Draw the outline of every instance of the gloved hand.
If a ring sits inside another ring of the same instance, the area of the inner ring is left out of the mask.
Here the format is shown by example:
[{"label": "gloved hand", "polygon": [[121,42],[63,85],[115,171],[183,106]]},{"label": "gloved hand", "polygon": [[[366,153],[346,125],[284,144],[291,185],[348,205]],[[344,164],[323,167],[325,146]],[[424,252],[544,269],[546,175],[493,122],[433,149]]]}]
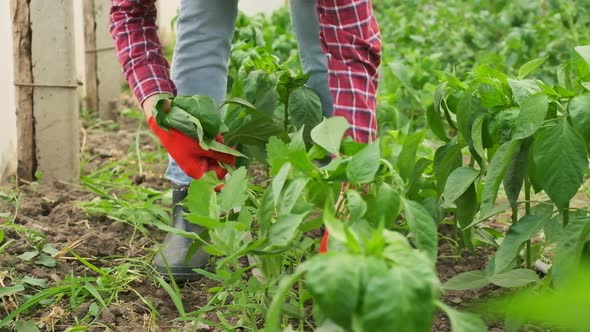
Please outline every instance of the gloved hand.
[{"label": "gloved hand", "polygon": [[[159,127],[154,118],[150,116],[148,121],[148,125],[164,147],[184,172],[189,176],[195,179],[199,179],[207,172],[213,170],[219,179],[223,178],[227,172],[224,168],[219,165],[219,162],[231,165],[235,165],[236,157],[231,155],[226,154],[211,150],[206,150],[202,149],[197,141],[175,129],[166,130]],[[218,135],[216,139],[218,142],[223,143],[222,135]]]}]

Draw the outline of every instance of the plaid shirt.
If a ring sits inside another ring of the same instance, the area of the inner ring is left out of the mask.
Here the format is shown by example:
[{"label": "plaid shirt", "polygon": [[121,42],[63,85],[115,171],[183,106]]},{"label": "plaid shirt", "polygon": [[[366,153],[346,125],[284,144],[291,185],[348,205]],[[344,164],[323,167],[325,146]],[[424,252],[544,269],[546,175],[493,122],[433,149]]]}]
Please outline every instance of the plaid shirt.
[{"label": "plaid shirt", "polygon": [[[318,0],[318,11],[320,23],[320,37],[323,48],[328,56],[329,82],[334,104],[334,116],[344,116],[352,126],[349,133],[357,142],[368,142],[375,139],[377,126],[375,113],[378,78],[378,68],[381,57],[381,43],[379,29],[373,13],[370,0]],[[110,30],[115,42],[118,57],[125,75],[135,96],[141,103],[149,96],[159,93],[175,94],[176,88],[170,77],[169,65],[165,58],[157,33],[155,0],[112,0],[110,19]]]}]

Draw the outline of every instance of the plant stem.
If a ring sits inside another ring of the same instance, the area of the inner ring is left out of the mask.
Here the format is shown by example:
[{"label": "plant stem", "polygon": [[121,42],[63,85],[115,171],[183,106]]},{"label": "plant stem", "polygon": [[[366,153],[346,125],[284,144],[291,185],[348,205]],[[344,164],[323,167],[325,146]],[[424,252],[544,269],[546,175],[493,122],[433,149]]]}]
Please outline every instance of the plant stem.
[{"label": "plant stem", "polygon": [[511,220],[512,218],[512,224],[516,224],[518,221],[518,204],[514,204],[510,207],[512,207]]},{"label": "plant stem", "polygon": [[465,238],[461,229],[461,227],[458,221],[456,213],[453,215],[455,227],[454,230],[454,237],[456,241],[457,245],[457,253],[456,251],[457,256],[461,257],[462,256],[462,252],[466,245],[465,240]]},{"label": "plant stem", "polygon": [[287,132],[288,132],[289,122],[289,117],[288,110],[289,106],[288,97],[285,102],[284,117],[284,131]]},{"label": "plant stem", "polygon": [[[525,215],[530,215],[531,213],[531,204],[530,200],[531,192],[531,185],[530,180],[527,175],[525,177]],[[525,259],[526,263],[526,267],[527,269],[531,269],[532,265],[531,258],[531,241],[530,239],[526,241],[526,257]]]}]

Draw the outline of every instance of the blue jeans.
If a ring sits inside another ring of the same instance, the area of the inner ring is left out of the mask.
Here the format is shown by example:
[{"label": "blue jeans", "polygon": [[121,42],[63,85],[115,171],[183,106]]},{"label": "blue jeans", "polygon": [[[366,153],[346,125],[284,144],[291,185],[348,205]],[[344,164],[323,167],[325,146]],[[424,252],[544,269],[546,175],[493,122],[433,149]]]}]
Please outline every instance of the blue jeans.
[{"label": "blue jeans", "polygon": [[[177,87],[178,95],[206,95],[221,103],[225,99],[227,80],[228,65],[231,48],[231,42],[234,32],[238,0],[182,0],[180,6],[180,15],[178,19],[177,38],[172,66],[172,79]],[[327,57],[322,50],[319,39],[319,23],[316,10],[317,0],[291,0],[291,14],[294,30],[297,38],[304,71],[310,76],[307,86],[319,94],[325,114],[331,114],[332,106],[332,100],[328,85]],[[187,185],[192,179],[182,171],[176,162],[170,156],[166,177],[177,185]]]}]

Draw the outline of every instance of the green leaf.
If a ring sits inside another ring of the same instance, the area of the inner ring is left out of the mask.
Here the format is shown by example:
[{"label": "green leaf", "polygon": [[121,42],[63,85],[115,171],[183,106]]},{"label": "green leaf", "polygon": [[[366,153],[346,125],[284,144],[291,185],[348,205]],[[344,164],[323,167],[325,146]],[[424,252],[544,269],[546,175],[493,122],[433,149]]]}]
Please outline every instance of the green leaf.
[{"label": "green leaf", "polygon": [[22,260],[27,261],[29,261],[34,258],[38,256],[39,254],[39,252],[35,251],[29,251],[31,252],[26,252],[18,256],[17,257]]},{"label": "green leaf", "polygon": [[272,182],[272,188],[273,200],[275,207],[279,202],[280,196],[288,176],[291,169],[291,164],[287,163],[282,166],[280,170],[274,178]]},{"label": "green leaf", "polygon": [[215,184],[205,181],[205,177],[199,180],[193,181],[190,183],[187,196],[182,203],[190,212],[192,214],[210,217],[217,217],[216,212],[211,208],[215,204],[216,206],[216,196],[214,190]]},{"label": "green leaf", "polygon": [[180,316],[181,317],[185,317],[186,313],[184,306],[182,302],[182,299],[177,291],[171,286],[161,277],[156,275],[155,278],[158,282],[161,287],[167,292],[175,306]]},{"label": "green leaf", "polygon": [[571,99],[568,106],[569,112],[574,129],[583,136],[588,147],[590,147],[590,95],[581,95],[575,97]]},{"label": "green leaf", "polygon": [[207,145],[209,149],[215,151],[231,155],[238,157],[242,157],[247,158],[247,156],[237,150],[230,147],[224,144],[212,139],[205,139]]},{"label": "green leaf", "polygon": [[456,291],[460,291],[476,289],[481,288],[489,284],[486,274],[485,270],[476,270],[474,271],[470,271],[458,274],[447,281],[442,287],[446,290]]},{"label": "green leaf", "polygon": [[16,323],[16,332],[40,332],[40,330],[34,321],[35,320],[28,320],[24,321],[19,319]]},{"label": "green leaf", "polygon": [[487,114],[482,114],[477,116],[473,123],[471,130],[471,136],[473,148],[478,155],[482,158],[486,157],[484,153],[483,134],[483,127],[484,123],[487,119]]},{"label": "green leaf", "polygon": [[205,216],[203,216],[195,214],[187,214],[186,216],[185,214],[185,219],[191,223],[194,224],[202,226],[207,229],[213,229],[221,227],[224,225],[222,222],[217,219],[215,219]]},{"label": "green leaf", "polygon": [[279,216],[289,215],[292,212],[293,208],[301,196],[307,184],[311,179],[307,177],[300,177],[291,181],[286,187],[283,192],[278,209]]},{"label": "green leaf", "polygon": [[220,107],[230,104],[242,106],[246,108],[252,109],[256,109],[256,107],[248,101],[242,98],[240,98],[234,97],[223,102],[221,106]]},{"label": "green leaf", "polygon": [[492,208],[496,199],[498,191],[510,162],[520,147],[521,141],[509,141],[500,146],[494,155],[487,170],[487,173],[485,179],[485,186],[483,190],[482,197],[481,211],[484,212]]},{"label": "green leaf", "polygon": [[413,199],[419,196],[419,192],[422,188],[421,187],[423,183],[423,175],[427,168],[431,167],[432,160],[428,158],[420,158],[416,163],[413,170],[412,169],[412,174],[408,181],[406,193],[407,197]]},{"label": "green leaf", "polygon": [[43,253],[38,256],[34,263],[48,267],[52,267],[56,266],[57,262],[57,260],[50,256],[44,253]]},{"label": "green leaf", "polygon": [[226,212],[230,211],[231,209],[241,207],[248,198],[248,188],[247,171],[245,167],[241,167],[232,173],[229,179],[219,194],[219,204],[221,211]]},{"label": "green leaf", "polygon": [[437,181],[437,191],[439,195],[443,193],[446,185],[447,179],[451,172],[455,169],[461,166],[462,159],[461,148],[459,144],[452,142],[442,146],[436,150],[434,158],[434,171]]},{"label": "green leaf", "polygon": [[227,129],[224,133],[225,144],[230,146],[241,145],[252,145],[261,147],[267,143],[270,137],[277,136],[286,139],[286,135],[283,121],[273,115],[276,109],[277,97],[275,89],[275,84],[269,79],[267,74],[261,71],[256,70],[248,73],[248,77],[244,82],[247,86],[244,92],[240,92],[240,96],[245,96],[245,98],[250,105],[245,105],[233,103],[230,105],[225,113],[224,121]]},{"label": "green leaf", "polygon": [[521,104],[521,109],[515,121],[511,139],[520,139],[528,137],[534,134],[540,128],[544,121],[549,105],[549,98],[543,94],[534,94],[523,100]]},{"label": "green leaf", "polygon": [[386,183],[382,183],[377,187],[376,200],[376,214],[380,222],[382,219],[385,223],[385,225],[389,225],[396,220],[400,212],[401,206],[401,198],[399,193],[390,185]]},{"label": "green leaf", "polygon": [[308,156],[305,143],[303,137],[303,133],[300,129],[293,137],[288,147],[289,160],[294,168],[302,172],[307,173],[311,172],[315,168]]},{"label": "green leaf", "polygon": [[364,217],[364,216],[367,211],[367,203],[364,201],[362,196],[355,190],[348,189],[346,192],[346,200],[348,209],[350,213],[350,221],[357,221]]},{"label": "green leaf", "polygon": [[551,219],[544,225],[543,233],[545,237],[545,241],[546,245],[552,244],[557,242],[563,237],[564,229],[562,223],[562,215],[557,215]]},{"label": "green leaf", "polygon": [[353,315],[356,311],[360,299],[361,291],[360,287],[362,268],[362,256],[355,256],[343,253],[329,253],[313,257],[310,261],[306,278],[306,286],[310,293],[314,301],[314,306],[317,306],[324,316],[345,329],[350,329]]},{"label": "green leaf", "polygon": [[285,247],[289,245],[295,238],[297,234],[297,230],[305,218],[306,214],[299,215],[286,215],[279,217],[277,221],[271,226],[270,230],[270,234],[269,238],[271,247]]},{"label": "green leaf", "polygon": [[330,235],[330,239],[336,240],[340,242],[346,242],[346,237],[343,222],[335,217],[333,211],[334,208],[332,206],[328,206],[330,202],[326,201],[326,207],[323,214],[323,221]]},{"label": "green leaf", "polygon": [[456,200],[456,214],[457,222],[461,228],[460,231],[464,244],[469,250],[473,250],[472,234],[473,230],[467,227],[472,224],[475,217],[479,209],[479,203],[477,199],[477,193],[475,187],[475,182],[468,187],[468,189]]},{"label": "green leaf", "polygon": [[84,286],[82,287],[85,289],[100,303],[103,308],[106,307],[106,304],[103,298],[96,288],[91,284],[87,282],[86,282]]},{"label": "green leaf", "polygon": [[297,130],[304,128],[303,136],[306,143],[310,145],[312,140],[310,134],[311,130],[321,122],[323,117],[320,97],[315,91],[304,86],[302,86],[292,91],[289,96],[288,109],[290,115],[291,121]]},{"label": "green leaf", "polygon": [[278,95],[276,91],[276,82],[269,74],[263,70],[257,69],[249,72],[243,80],[243,93],[241,95],[255,106],[256,110],[268,115],[273,114],[277,106]]},{"label": "green leaf", "polygon": [[353,184],[360,184],[372,182],[380,166],[380,147],[379,140],[376,140],[368,145],[355,155],[353,155],[351,160],[346,169],[347,179]]},{"label": "green leaf", "polygon": [[[182,109],[198,119],[203,129],[205,137],[214,139],[220,131],[222,121],[219,109],[216,103],[211,97],[200,95],[191,97],[195,104],[192,104],[187,108]],[[176,98],[173,102],[173,106],[174,106]]]},{"label": "green leaf", "polygon": [[468,143],[470,136],[470,128],[472,123],[472,119],[474,111],[473,98],[471,94],[467,93],[461,96],[458,102],[456,113],[457,128],[459,132]]},{"label": "green leaf", "polygon": [[333,155],[338,156],[339,154],[341,142],[346,131],[350,126],[347,120],[342,117],[335,116],[324,120],[314,128],[311,131],[311,137],[316,144],[320,146]]},{"label": "green leaf", "polygon": [[[360,310],[359,316],[362,327],[361,331],[429,331],[435,311],[432,286],[422,275],[416,275],[415,271],[407,266],[397,265],[389,269],[384,261],[373,257],[368,257],[362,265],[364,277],[362,279],[364,288],[361,293]],[[393,297],[397,301],[390,301]]]},{"label": "green leaf", "polygon": [[414,241],[418,248],[426,253],[433,263],[436,261],[438,249],[438,237],[437,226],[432,217],[424,207],[418,203],[414,201],[403,199],[405,214],[408,225],[410,230],[413,235]]},{"label": "green leaf", "polygon": [[486,325],[483,320],[473,313],[461,312],[445,304],[439,303],[439,306],[445,313],[448,316],[451,323],[451,330],[454,332],[484,332],[488,331],[488,327]]},{"label": "green leaf", "polygon": [[6,296],[13,295],[25,290],[25,288],[22,284],[18,284],[13,286],[0,288],[0,298]]},{"label": "green leaf", "polygon": [[168,113],[166,113],[160,126],[165,129],[175,129],[194,139],[198,141],[202,141],[204,137],[203,129],[199,119],[190,114],[186,112],[182,109],[176,106],[173,106]]},{"label": "green leaf", "polygon": [[454,170],[449,176],[446,183],[444,191],[445,202],[444,205],[448,206],[462,196],[480,175],[480,171],[468,166],[464,166]]},{"label": "green leaf", "polygon": [[230,126],[228,123],[229,131],[224,134],[225,145],[233,146],[238,144],[247,145],[265,145],[272,136],[282,137],[286,136],[283,125],[274,119],[272,116],[265,114],[258,110],[252,110],[243,120],[239,125]]},{"label": "green leaf", "polygon": [[528,269],[516,269],[501,274],[497,274],[489,277],[490,282],[498,286],[506,288],[510,288],[523,287],[531,283],[538,282],[539,278],[536,272],[532,270]]},{"label": "green leaf", "polygon": [[541,91],[541,90],[534,80],[516,80],[508,79],[508,82],[512,90],[513,97],[516,102],[520,105],[522,105],[523,101],[530,96],[537,93]]},{"label": "green leaf", "polygon": [[271,137],[266,147],[267,151],[267,160],[270,166],[270,175],[275,176],[279,171],[282,167],[284,163],[288,162],[288,147],[286,143],[280,139],[276,137]]},{"label": "green leaf", "polygon": [[167,101],[171,101],[175,96],[168,94],[157,94],[153,105],[154,105],[152,110],[150,110],[157,124],[162,128],[169,129],[166,125],[165,116],[166,118],[166,111],[168,111],[163,108],[167,105]]},{"label": "green leaf", "polygon": [[547,59],[547,57],[541,57],[543,58],[538,58],[530,61],[521,66],[518,71],[518,77],[519,79],[523,79],[543,64]]},{"label": "green leaf", "polygon": [[49,255],[54,255],[58,253],[60,251],[54,247],[50,244],[45,244],[42,249],[42,253],[43,252]]},{"label": "green leaf", "polygon": [[47,284],[47,280],[46,279],[42,279],[34,278],[30,276],[25,276],[22,280],[24,283],[42,288],[46,288]]},{"label": "green leaf", "polygon": [[[496,81],[489,79],[485,79],[483,80],[489,83],[484,83],[480,84],[478,89],[481,99],[481,105],[491,108],[496,107],[502,106],[506,106],[507,102],[506,97],[500,86]],[[470,121],[470,118],[466,119],[466,120]],[[465,136],[469,138],[469,135]]]},{"label": "green leaf", "polygon": [[494,260],[495,264],[495,274],[499,274],[504,272],[510,267],[512,262],[518,253],[523,243],[533,238],[535,234],[539,233],[548,220],[546,217],[527,215],[522,218],[515,224],[511,225],[502,243],[496,252]]},{"label": "green leaf", "polygon": [[534,144],[533,157],[536,168],[535,177],[545,191],[558,207],[562,209],[566,207],[569,202],[578,191],[583,182],[583,178],[588,166],[587,148],[582,136],[573,130],[572,126],[564,119],[555,126],[542,130]]},{"label": "green leaf", "polygon": [[575,51],[585,60],[588,65],[590,65],[590,45],[586,45],[582,46],[579,46],[575,47]]},{"label": "green leaf", "polygon": [[563,286],[566,282],[568,278],[579,266],[586,241],[587,238],[590,233],[590,218],[586,217],[573,217],[564,229],[563,234],[557,245],[551,272],[554,280],[557,286]]},{"label": "green leaf", "polygon": [[431,130],[435,135],[438,138],[443,141],[448,142],[450,141],[445,130],[445,129],[442,117],[439,111],[435,110],[434,106],[432,106],[427,108],[427,113],[426,113],[428,124]]},{"label": "green leaf", "polygon": [[488,147],[495,145],[497,143],[502,144],[512,140],[512,133],[515,123],[517,117],[519,113],[519,109],[515,108],[509,108],[511,109],[506,109],[493,113],[493,114],[487,125],[487,130],[486,135],[491,142],[484,141],[484,144]]},{"label": "green leaf", "polygon": [[264,332],[276,332],[281,328],[282,318],[282,308],[287,296],[291,292],[294,285],[307,270],[308,266],[313,259],[312,260],[304,262],[297,267],[294,274],[285,276],[281,278],[274,297],[266,312],[264,327]]},{"label": "green leaf", "polygon": [[424,131],[414,133],[410,134],[406,137],[401,151],[397,161],[397,166],[399,170],[400,175],[403,179],[407,181],[413,173],[413,169],[415,165],[416,156],[418,148],[421,143],[424,139],[425,135]]},{"label": "green leaf", "polygon": [[530,140],[524,140],[522,143],[520,148],[516,155],[512,160],[506,171],[503,181],[504,190],[509,201],[512,206],[516,205],[522,188],[528,167],[529,152],[532,144],[531,144]]}]

